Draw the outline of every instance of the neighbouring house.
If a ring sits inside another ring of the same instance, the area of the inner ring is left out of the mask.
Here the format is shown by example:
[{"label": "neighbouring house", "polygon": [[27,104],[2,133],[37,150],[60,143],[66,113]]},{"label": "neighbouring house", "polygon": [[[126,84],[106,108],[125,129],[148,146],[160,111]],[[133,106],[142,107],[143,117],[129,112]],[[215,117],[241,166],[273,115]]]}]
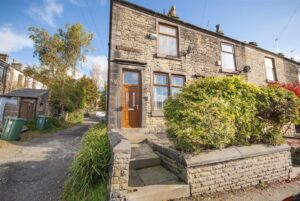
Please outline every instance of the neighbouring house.
[{"label": "neighbouring house", "polygon": [[18,89],[5,94],[0,96],[0,123],[2,126],[5,117],[10,116],[23,118],[29,120],[33,119],[39,115],[47,115],[49,106],[48,101],[48,90],[42,89]]},{"label": "neighbouring house", "polygon": [[7,54],[0,54],[0,91],[1,89],[0,94],[4,94],[11,91],[18,89],[26,88],[39,89],[45,89],[48,87],[47,86],[31,77],[25,75],[22,70],[22,64],[18,62],[14,59],[12,63],[8,63],[9,57]]},{"label": "neighbouring house", "polygon": [[276,81],[292,83],[298,80],[298,71],[300,63],[291,58],[287,58],[283,54],[271,52],[260,47],[254,42],[243,42],[226,36],[217,24],[215,32],[181,21],[177,15],[174,6],[167,15],[158,13],[126,1],[113,0],[111,7],[109,49],[108,90],[108,103],[107,111],[109,128],[144,128],[153,133],[159,133],[165,131],[163,108],[164,100],[168,97],[179,92],[185,82],[199,77],[214,76],[224,76],[241,75],[249,82],[261,85]]}]

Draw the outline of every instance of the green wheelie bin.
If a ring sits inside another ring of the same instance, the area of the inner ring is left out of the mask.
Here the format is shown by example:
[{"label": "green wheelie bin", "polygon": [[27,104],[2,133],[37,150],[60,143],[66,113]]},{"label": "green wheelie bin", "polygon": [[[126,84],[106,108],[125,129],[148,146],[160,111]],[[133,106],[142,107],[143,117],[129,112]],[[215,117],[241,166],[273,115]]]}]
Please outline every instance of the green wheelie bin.
[{"label": "green wheelie bin", "polygon": [[7,117],[6,119],[5,117],[5,122],[3,128],[3,132],[2,130],[1,137],[2,139],[10,141],[17,140],[20,138],[20,134],[23,127],[26,121],[25,119],[14,117]]},{"label": "green wheelie bin", "polygon": [[48,120],[48,117],[46,116],[39,115],[41,116],[37,116],[36,121],[36,127],[40,130],[42,130],[46,128]]}]

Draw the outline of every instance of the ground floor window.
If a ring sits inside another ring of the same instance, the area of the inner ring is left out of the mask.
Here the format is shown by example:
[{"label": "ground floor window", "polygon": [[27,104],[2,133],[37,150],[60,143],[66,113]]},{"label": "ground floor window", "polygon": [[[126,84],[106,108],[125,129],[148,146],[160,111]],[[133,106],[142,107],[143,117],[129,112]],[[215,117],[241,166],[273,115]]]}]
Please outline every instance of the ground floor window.
[{"label": "ground floor window", "polygon": [[181,75],[175,75],[171,74],[171,75],[164,73],[154,73],[154,81],[153,90],[154,110],[161,110],[163,109],[164,101],[169,97],[167,96],[173,95],[181,91],[185,81],[185,77]]}]

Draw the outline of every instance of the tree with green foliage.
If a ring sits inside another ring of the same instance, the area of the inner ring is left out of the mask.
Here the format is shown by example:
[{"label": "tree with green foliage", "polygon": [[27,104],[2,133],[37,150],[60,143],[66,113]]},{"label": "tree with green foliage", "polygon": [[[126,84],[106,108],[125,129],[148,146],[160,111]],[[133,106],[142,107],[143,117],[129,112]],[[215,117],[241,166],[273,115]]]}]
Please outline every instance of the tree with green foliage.
[{"label": "tree with green foliage", "polygon": [[[73,84],[71,80],[68,76],[69,73],[75,74],[76,70],[76,64],[80,61],[85,61],[85,55],[88,51],[92,50],[91,45],[91,41],[93,38],[93,34],[86,32],[81,24],[75,24],[73,25],[66,25],[65,29],[59,29],[51,36],[46,30],[38,28],[32,27],[29,28],[30,38],[33,40],[35,49],[34,56],[38,56],[41,66],[39,69],[33,70],[29,68],[28,73],[37,73],[41,76],[41,81],[45,81],[42,78],[47,78],[47,86],[49,87],[51,96],[55,96],[50,99],[53,105],[59,108],[60,113],[71,111],[77,108],[78,104],[72,102],[80,97],[73,96],[77,93],[81,93],[81,89],[75,92],[71,90],[70,84]],[[78,102],[84,102],[83,100]]]},{"label": "tree with green foliage", "polygon": [[94,107],[95,103],[97,100],[99,96],[98,88],[97,85],[93,79],[85,76],[83,76],[83,77],[79,79],[79,81],[84,89],[86,94],[86,103],[88,107],[89,108],[90,108]]},{"label": "tree with green foliage", "polygon": [[105,111],[106,109],[106,101],[107,93],[106,95],[107,91],[106,86],[105,86],[103,91],[100,92],[100,107],[101,111]]}]

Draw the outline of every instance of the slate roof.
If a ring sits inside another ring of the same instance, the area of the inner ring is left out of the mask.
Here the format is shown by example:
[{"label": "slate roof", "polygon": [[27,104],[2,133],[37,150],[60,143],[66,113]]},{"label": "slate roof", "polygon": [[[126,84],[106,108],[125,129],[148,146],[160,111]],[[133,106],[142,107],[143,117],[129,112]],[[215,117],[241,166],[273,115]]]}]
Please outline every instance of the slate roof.
[{"label": "slate roof", "polygon": [[9,92],[5,94],[4,95],[4,96],[19,97],[26,97],[37,98],[49,92],[47,91],[49,90],[43,89],[35,89],[23,88],[25,89],[20,89]]}]

